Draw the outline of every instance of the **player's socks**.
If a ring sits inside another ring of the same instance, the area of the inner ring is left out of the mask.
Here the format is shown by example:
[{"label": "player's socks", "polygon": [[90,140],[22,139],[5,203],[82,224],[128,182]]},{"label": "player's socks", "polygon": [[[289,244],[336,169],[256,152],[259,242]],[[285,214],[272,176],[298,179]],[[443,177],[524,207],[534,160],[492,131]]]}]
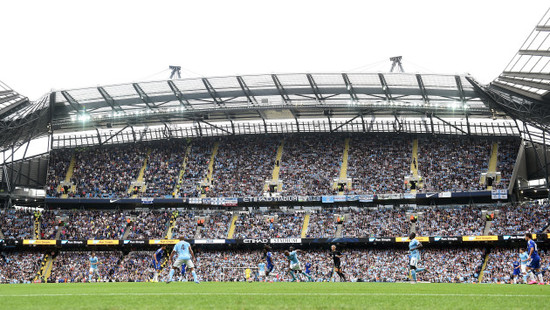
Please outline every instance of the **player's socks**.
[{"label": "player's socks", "polygon": [[531,282],[536,281],[534,272],[532,269],[529,273],[530,279]]},{"label": "player's socks", "polygon": [[158,273],[159,272],[155,271],[153,280],[154,282],[158,282]]},{"label": "player's socks", "polygon": [[416,274],[416,270],[411,270],[411,274],[413,282],[416,282],[417,279]]},{"label": "player's socks", "polygon": [[292,278],[293,279],[292,282],[297,281],[296,277],[294,273],[294,271],[290,271]]},{"label": "player's socks", "polygon": [[312,282],[313,281],[310,275],[307,274],[303,272],[302,274],[306,276],[308,278],[309,282]]},{"label": "player's socks", "polygon": [[346,282],[346,280],[345,275],[341,272],[339,272],[338,275],[339,275],[341,280],[344,282]]},{"label": "player's socks", "polygon": [[93,276],[89,275],[89,282],[92,282],[92,277]]},{"label": "player's socks", "polygon": [[169,273],[168,282],[172,282],[173,278],[175,272],[174,269],[171,269]]},{"label": "player's socks", "polygon": [[538,275],[538,280],[539,284],[544,284],[544,282],[543,277],[541,272],[539,272]]},{"label": "player's socks", "polygon": [[527,283],[527,276],[525,273],[523,276],[524,283]]},{"label": "player's socks", "polygon": [[199,281],[196,273],[193,269],[192,273],[194,280],[195,283],[199,283]]}]

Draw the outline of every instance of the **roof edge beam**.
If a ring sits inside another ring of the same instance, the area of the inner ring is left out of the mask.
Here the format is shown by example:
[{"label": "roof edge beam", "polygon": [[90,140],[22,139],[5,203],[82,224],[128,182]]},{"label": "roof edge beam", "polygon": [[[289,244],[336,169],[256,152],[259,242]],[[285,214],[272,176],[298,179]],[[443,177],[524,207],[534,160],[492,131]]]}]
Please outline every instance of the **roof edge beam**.
[{"label": "roof edge beam", "polygon": [[202,81],[206,88],[208,92],[214,101],[218,106],[221,106],[223,104],[223,100],[219,97],[216,91],[207,78],[202,78]]},{"label": "roof edge beam", "polygon": [[544,50],[519,50],[518,53],[518,55],[526,55],[537,56],[550,57],[550,51]]},{"label": "roof edge beam", "polygon": [[63,96],[75,111],[79,112],[84,108],[66,91],[61,91],[61,93]]},{"label": "roof edge beam", "polygon": [[319,90],[318,86],[315,81],[312,75],[310,74],[306,74],[306,76],[310,85],[312,89],[312,91],[316,99],[319,103],[324,103],[324,99]]},{"label": "roof edge beam", "polygon": [[287,93],[276,74],[272,74],[271,76],[276,87],[280,95],[285,103],[290,103],[291,101]]},{"label": "roof edge beam", "polygon": [[180,103],[182,105],[188,108],[191,108],[192,110],[192,106],[172,80],[168,80],[167,82],[170,88]]},{"label": "roof edge beam", "polygon": [[118,111],[116,110],[120,111],[123,110],[118,106],[117,106],[115,101],[109,93],[102,87],[97,87],[98,90],[101,95],[105,101],[112,109],[113,110]]},{"label": "roof edge beam", "polygon": [[252,93],[242,77],[243,76],[236,76],[237,80],[243,92],[247,98],[249,103],[252,104],[258,104],[257,100],[256,99]]},{"label": "roof edge beam", "polygon": [[346,73],[342,73],[342,76],[346,85],[346,89],[347,89],[350,96],[354,101],[359,101],[358,97],[355,91],[354,87]]},{"label": "roof edge beam", "polygon": [[138,83],[132,83],[133,88],[135,89],[139,96],[142,101],[150,108],[156,108],[156,106],[151,100],[149,97],[143,90],[139,85]]}]

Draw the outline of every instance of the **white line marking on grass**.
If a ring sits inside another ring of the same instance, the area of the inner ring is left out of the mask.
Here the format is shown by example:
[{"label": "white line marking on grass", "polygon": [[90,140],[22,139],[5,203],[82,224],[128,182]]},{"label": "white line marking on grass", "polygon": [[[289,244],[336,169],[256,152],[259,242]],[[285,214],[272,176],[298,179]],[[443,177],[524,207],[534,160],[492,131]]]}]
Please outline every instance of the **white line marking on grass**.
[{"label": "white line marking on grass", "polygon": [[145,295],[158,296],[229,296],[238,296],[423,296],[446,297],[537,297],[550,298],[550,294],[545,295],[533,294],[479,294],[439,293],[352,293],[272,293],[220,292],[198,292],[194,293],[188,292],[170,292],[148,293],[145,292],[141,293],[72,293],[18,294],[0,294],[0,297],[52,297],[75,296],[141,296]]}]

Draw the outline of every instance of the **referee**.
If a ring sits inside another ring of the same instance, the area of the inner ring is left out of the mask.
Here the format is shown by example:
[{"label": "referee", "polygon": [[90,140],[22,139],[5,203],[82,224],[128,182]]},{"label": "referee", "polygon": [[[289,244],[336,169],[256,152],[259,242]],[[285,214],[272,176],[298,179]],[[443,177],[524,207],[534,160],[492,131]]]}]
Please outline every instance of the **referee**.
[{"label": "referee", "polygon": [[336,250],[336,246],[332,244],[331,249],[331,254],[333,259],[334,265],[334,269],[331,278],[335,271],[338,275],[339,275],[342,282],[346,282],[346,279],[341,267],[341,258],[343,257],[342,253]]}]

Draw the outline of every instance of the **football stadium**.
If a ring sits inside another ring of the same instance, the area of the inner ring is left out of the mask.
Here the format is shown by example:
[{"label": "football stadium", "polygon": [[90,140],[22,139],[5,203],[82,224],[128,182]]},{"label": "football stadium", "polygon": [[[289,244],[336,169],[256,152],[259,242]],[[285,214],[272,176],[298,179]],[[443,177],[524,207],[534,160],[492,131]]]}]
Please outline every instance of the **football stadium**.
[{"label": "football stadium", "polygon": [[515,55],[491,83],[480,83],[474,75],[406,72],[407,56],[387,55],[385,72],[277,73],[219,76],[182,77],[182,66],[171,65],[165,79],[54,89],[35,101],[8,86],[10,77],[0,75],[0,185],[0,309],[259,308],[452,308],[547,308],[550,302],[550,166],[550,9],[542,15]]}]

